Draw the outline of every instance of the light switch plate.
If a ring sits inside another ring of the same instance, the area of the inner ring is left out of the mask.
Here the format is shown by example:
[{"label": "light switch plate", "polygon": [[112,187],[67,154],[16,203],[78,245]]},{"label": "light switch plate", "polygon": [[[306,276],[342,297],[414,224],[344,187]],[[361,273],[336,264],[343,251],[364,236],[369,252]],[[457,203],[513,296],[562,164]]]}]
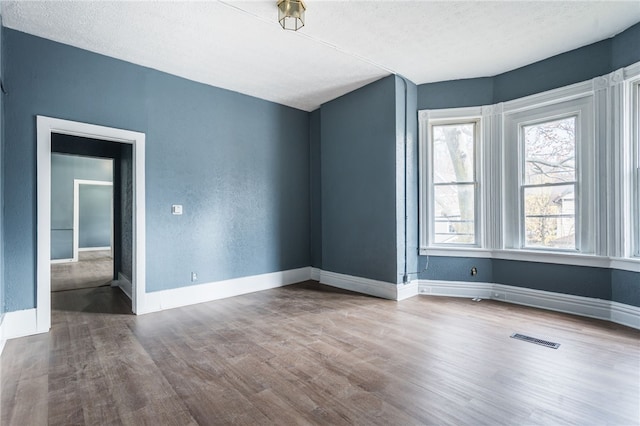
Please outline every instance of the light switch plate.
[{"label": "light switch plate", "polygon": [[171,210],[173,215],[182,215],[183,211],[183,206],[181,205],[172,205],[172,206]]}]

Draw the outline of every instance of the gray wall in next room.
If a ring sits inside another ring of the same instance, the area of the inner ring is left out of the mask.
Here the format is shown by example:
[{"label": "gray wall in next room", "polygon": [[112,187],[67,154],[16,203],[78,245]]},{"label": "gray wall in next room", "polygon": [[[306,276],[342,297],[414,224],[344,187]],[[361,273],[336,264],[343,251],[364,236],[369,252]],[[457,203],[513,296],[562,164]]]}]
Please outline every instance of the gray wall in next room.
[{"label": "gray wall in next room", "polygon": [[119,210],[115,212],[120,218],[114,230],[114,238],[118,243],[119,253],[117,259],[120,263],[117,272],[123,273],[127,279],[131,282],[133,275],[133,171],[133,154],[132,145],[126,144],[120,144],[120,148],[117,177],[119,177],[119,188],[115,188],[115,193],[120,195],[118,202]]},{"label": "gray wall in next room", "polygon": [[[113,161],[109,159],[94,158],[56,153],[52,153],[51,158],[51,259],[69,259],[73,257],[74,183],[75,179],[109,182],[113,182]],[[109,246],[111,237],[111,226],[109,225],[98,235],[94,234],[93,238],[98,238],[103,246]],[[103,228],[97,223],[82,221],[83,229]],[[81,240],[79,247],[92,247],[93,245],[86,241]],[[80,216],[83,218],[96,217],[92,215]],[[88,201],[85,197],[82,201]]]},{"label": "gray wall in next room", "polygon": [[91,185],[83,184],[79,186],[79,220],[78,227],[79,249],[111,248],[113,207],[112,209],[113,190],[113,186],[99,185]]}]

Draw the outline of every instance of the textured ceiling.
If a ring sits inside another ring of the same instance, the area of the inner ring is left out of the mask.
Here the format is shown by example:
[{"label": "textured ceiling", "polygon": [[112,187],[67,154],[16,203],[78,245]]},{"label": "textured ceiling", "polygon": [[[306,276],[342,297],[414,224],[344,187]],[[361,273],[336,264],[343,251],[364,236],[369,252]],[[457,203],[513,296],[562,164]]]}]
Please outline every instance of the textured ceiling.
[{"label": "textured ceiling", "polygon": [[277,23],[276,0],[269,1],[145,2],[71,1],[44,1],[2,2],[3,24],[7,27],[212,85],[309,111],[332,99],[391,73],[404,75],[416,84],[445,80],[496,75],[612,36],[640,21],[640,1],[500,1],[445,1],[330,1],[308,0],[306,26],[297,33],[282,30]]}]

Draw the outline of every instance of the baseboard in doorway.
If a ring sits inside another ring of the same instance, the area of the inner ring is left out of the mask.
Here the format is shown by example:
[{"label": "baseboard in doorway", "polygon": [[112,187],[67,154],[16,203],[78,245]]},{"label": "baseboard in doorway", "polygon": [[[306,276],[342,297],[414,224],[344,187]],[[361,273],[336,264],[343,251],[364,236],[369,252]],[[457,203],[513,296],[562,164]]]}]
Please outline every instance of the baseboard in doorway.
[{"label": "baseboard in doorway", "polygon": [[36,308],[10,312],[6,312],[3,317],[2,322],[0,325],[0,355],[7,340],[26,336],[38,334]]},{"label": "baseboard in doorway", "polygon": [[70,263],[75,262],[77,261],[72,258],[67,258],[69,259],[51,259],[51,264]]},{"label": "baseboard in doorway", "polygon": [[128,298],[132,300],[132,284],[130,279],[124,274],[118,271],[118,279],[112,282],[112,287],[119,287]]},{"label": "baseboard in doorway", "polygon": [[4,321],[4,314],[0,314],[0,357],[1,357],[6,341],[6,339],[4,337],[3,325]]}]

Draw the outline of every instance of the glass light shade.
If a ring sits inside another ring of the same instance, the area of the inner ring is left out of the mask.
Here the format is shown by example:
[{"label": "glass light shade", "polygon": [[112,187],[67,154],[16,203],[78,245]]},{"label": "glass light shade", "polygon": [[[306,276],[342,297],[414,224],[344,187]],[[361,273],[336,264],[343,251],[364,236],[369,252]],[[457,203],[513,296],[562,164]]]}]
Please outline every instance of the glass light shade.
[{"label": "glass light shade", "polygon": [[277,4],[278,8],[278,19],[283,29],[296,31],[304,26],[304,16],[306,8],[302,0],[279,0]]}]

